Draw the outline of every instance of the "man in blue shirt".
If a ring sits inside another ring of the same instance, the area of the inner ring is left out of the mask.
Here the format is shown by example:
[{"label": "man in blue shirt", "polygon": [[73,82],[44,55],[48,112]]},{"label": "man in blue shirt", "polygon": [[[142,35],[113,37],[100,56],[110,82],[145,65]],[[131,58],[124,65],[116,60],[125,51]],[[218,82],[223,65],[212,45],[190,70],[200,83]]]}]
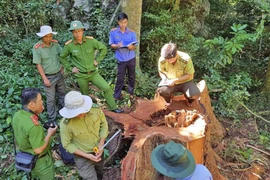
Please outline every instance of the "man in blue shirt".
[{"label": "man in blue shirt", "polygon": [[158,146],[152,151],[151,156],[151,162],[155,169],[162,174],[166,176],[171,178],[175,178],[177,180],[213,180],[212,176],[208,169],[203,165],[194,163],[196,162],[191,152],[185,148],[182,144],[176,143],[174,141],[170,141],[170,142],[164,145],[164,144]]},{"label": "man in blue shirt", "polygon": [[115,56],[118,61],[118,66],[117,81],[115,86],[114,97],[114,98],[118,100],[121,99],[121,92],[123,88],[124,84],[125,76],[127,70],[128,80],[128,93],[130,94],[130,98],[133,99],[134,97],[135,74],[136,58],[135,50],[138,43],[136,39],[136,33],[132,30],[128,28],[127,29],[128,20],[128,16],[124,13],[120,13],[118,16],[118,23],[119,27],[115,28],[110,31],[110,34],[109,43],[112,49],[115,50]]}]

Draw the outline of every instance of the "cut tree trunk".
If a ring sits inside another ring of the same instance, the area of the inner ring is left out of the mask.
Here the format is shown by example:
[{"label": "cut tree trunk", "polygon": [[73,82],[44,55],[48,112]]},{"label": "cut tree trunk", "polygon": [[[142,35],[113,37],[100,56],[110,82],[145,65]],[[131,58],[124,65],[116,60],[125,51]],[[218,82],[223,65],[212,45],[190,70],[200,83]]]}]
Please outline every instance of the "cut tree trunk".
[{"label": "cut tree trunk", "polygon": [[[217,163],[219,163],[219,158],[211,147],[216,147],[224,136],[225,132],[221,124],[216,118],[213,112],[207,88],[204,81],[199,83],[202,93],[200,103],[196,104],[191,108],[188,108],[185,103],[184,95],[174,97],[170,107],[166,109],[164,99],[157,95],[154,100],[138,100],[134,111],[128,114],[116,114],[110,111],[103,110],[105,114],[111,123],[117,124],[117,127],[123,129],[122,139],[131,139],[131,144],[125,157],[121,162],[121,180],[132,180],[143,179],[147,180],[152,179],[158,179],[159,173],[155,170],[151,164],[150,155],[152,151],[156,146],[173,140],[182,144],[193,153],[196,163],[205,164],[212,174],[214,179],[225,179],[219,172]],[[183,117],[186,121],[192,119],[190,123],[183,124]],[[115,150],[115,145],[113,149]]]}]

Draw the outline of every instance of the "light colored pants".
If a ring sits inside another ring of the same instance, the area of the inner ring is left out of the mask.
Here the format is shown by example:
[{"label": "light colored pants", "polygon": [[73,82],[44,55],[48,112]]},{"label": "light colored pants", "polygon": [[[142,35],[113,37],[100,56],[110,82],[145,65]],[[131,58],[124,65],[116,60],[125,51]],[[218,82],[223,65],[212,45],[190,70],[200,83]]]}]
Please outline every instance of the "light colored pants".
[{"label": "light colored pants", "polygon": [[80,156],[74,155],[74,160],[78,171],[81,177],[85,180],[102,180],[103,176],[103,171],[104,159],[102,154],[102,160],[99,162],[94,162],[90,160]]}]

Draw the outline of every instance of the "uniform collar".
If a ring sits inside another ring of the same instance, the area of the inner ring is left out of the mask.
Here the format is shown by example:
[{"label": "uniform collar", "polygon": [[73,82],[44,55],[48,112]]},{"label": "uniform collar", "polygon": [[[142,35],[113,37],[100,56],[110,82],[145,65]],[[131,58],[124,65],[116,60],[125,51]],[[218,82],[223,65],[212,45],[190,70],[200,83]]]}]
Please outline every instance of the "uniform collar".
[{"label": "uniform collar", "polygon": [[[78,43],[74,37],[73,38],[73,42],[75,45],[77,44],[81,44],[79,43]],[[84,42],[86,42],[86,38],[87,37],[83,36],[82,40],[82,44]]]},{"label": "uniform collar", "polygon": [[47,47],[47,48],[51,47],[53,43],[51,42],[50,41],[50,46],[46,46],[42,40],[40,40],[41,47],[43,48]]},{"label": "uniform collar", "polygon": [[[126,27],[125,32],[123,32],[128,34],[130,31],[130,29]],[[119,26],[118,25],[117,30],[119,33],[122,33]]]}]

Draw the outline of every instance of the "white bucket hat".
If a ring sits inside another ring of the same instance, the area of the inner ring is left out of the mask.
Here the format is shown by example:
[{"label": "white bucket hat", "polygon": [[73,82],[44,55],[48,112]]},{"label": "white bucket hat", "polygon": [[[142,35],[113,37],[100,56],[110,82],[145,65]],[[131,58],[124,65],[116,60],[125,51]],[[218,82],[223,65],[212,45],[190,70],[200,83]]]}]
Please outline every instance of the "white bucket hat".
[{"label": "white bucket hat", "polygon": [[91,109],[92,105],[92,100],[89,96],[83,95],[79,92],[75,91],[71,91],[65,95],[65,107],[62,108],[59,112],[62,117],[67,118],[72,118],[78,116],[79,114],[86,113]]},{"label": "white bucket hat", "polygon": [[52,34],[56,35],[57,33],[58,32],[53,32],[51,27],[49,26],[41,26],[40,28],[40,32],[39,33],[35,33],[40,37],[43,37],[48,34]]}]

